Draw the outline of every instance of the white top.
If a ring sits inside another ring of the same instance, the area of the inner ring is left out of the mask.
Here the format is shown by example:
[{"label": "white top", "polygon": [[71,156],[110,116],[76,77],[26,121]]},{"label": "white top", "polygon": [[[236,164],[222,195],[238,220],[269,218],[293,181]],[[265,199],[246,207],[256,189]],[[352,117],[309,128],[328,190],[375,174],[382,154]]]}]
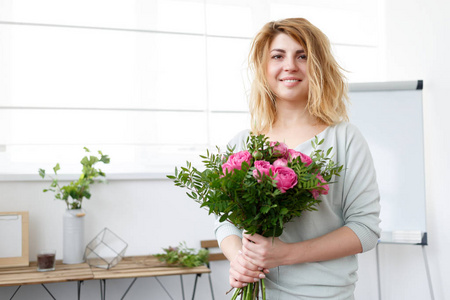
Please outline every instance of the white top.
[{"label": "white top", "polygon": [[[333,177],[328,195],[320,195],[321,202],[318,207],[318,211],[306,211],[299,217],[286,224],[284,231],[280,238],[284,242],[293,243],[318,237],[344,226],[350,227],[360,239],[364,252],[374,248],[380,235],[379,220],[380,207],[379,202],[379,194],[375,171],[369,148],[364,138],[360,132],[354,125],[343,122],[334,126],[330,126],[318,135],[319,140],[325,139],[324,143],[317,148],[326,150],[333,146],[331,154],[335,163],[345,165],[340,177]],[[270,270],[266,278],[267,300],[314,299],[353,299],[354,286],[357,279],[356,271],[358,267],[357,257],[353,255],[346,257],[328,261],[282,266]],[[242,237],[241,231],[228,222],[219,223],[218,218],[215,225],[215,231],[219,244],[226,237],[233,234]],[[246,130],[241,132],[230,141],[230,145],[236,145],[236,152],[244,149],[246,139],[250,131]],[[313,150],[310,140],[297,146],[295,150],[309,155]]]}]

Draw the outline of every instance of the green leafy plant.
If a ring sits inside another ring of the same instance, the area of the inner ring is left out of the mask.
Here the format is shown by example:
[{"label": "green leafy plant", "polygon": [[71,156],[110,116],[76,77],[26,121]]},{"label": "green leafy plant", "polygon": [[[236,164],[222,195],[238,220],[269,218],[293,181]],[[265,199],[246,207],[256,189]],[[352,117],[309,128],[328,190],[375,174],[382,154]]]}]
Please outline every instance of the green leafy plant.
[{"label": "green leafy plant", "polygon": [[[52,183],[50,184],[50,188],[42,190],[46,192],[50,191],[55,193],[55,199],[60,200],[64,200],[68,209],[82,209],[82,202],[84,198],[90,199],[91,195],[90,190],[90,185],[94,183],[96,178],[100,177],[105,178],[105,173],[100,170],[95,168],[95,165],[100,162],[105,164],[109,164],[110,160],[109,156],[104,154],[98,150],[99,156],[84,156],[80,162],[83,166],[81,175],[77,181],[71,181],[68,185],[61,186],[58,178],[47,175],[52,179]],[[39,174],[42,178],[46,178],[46,171],[43,169],[39,169]],[[56,173],[61,169],[58,162],[53,169],[55,175],[59,175]],[[84,147],[85,152],[91,152],[88,148]]]},{"label": "green leafy plant", "polygon": [[185,242],[181,242],[178,247],[173,247],[163,248],[164,253],[155,255],[159,260],[159,261],[167,263],[169,265],[176,266],[191,267],[195,267],[203,265],[208,262],[209,251],[205,249],[201,249],[197,252],[192,248],[188,248]]}]

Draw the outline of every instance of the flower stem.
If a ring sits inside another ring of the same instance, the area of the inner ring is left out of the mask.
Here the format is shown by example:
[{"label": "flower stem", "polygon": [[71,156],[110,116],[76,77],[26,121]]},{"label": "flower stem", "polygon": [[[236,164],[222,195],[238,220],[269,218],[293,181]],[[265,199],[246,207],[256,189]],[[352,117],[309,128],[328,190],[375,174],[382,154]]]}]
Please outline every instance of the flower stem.
[{"label": "flower stem", "polygon": [[260,280],[261,284],[262,298],[264,300],[266,300],[265,287],[265,283],[264,279],[262,279]]},{"label": "flower stem", "polygon": [[246,287],[247,289],[247,295],[245,299],[248,300],[253,300],[252,297],[253,285],[255,284],[251,283]]},{"label": "flower stem", "polygon": [[259,295],[260,291],[261,292],[263,300],[266,300],[265,288],[265,284],[264,279],[260,279],[260,281],[255,283],[250,283],[246,286],[245,287],[236,289],[231,299],[232,300],[236,300],[239,295],[241,295],[240,299],[245,300],[254,300],[258,299]]},{"label": "flower stem", "polygon": [[235,300],[239,294],[242,290],[243,289],[240,288],[236,289],[231,299],[231,300]]}]

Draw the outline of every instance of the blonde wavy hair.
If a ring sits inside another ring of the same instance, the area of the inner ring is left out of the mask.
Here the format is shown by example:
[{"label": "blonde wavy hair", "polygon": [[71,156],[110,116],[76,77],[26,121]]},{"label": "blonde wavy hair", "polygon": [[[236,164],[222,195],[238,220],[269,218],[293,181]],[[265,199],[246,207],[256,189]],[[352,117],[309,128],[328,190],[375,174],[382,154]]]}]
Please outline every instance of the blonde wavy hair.
[{"label": "blonde wavy hair", "polygon": [[286,34],[300,44],[304,49],[307,56],[307,74],[309,81],[309,92],[307,106],[309,113],[325,124],[332,125],[348,120],[346,105],[348,100],[346,79],[341,68],[332,55],[330,42],[326,35],[304,18],[291,18],[267,23],[254,38],[249,56],[249,66],[254,75],[249,102],[252,132],[258,134],[270,130],[276,118],[276,96],[269,86],[266,74],[269,48],[274,38],[281,33]]}]

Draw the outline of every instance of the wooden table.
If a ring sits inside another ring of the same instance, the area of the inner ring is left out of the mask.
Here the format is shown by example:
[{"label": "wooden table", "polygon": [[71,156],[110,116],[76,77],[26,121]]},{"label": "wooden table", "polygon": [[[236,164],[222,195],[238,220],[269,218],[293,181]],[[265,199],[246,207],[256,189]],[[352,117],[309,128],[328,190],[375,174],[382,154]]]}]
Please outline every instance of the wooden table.
[{"label": "wooden table", "polygon": [[37,262],[32,262],[26,267],[20,267],[0,268],[0,286],[19,286],[11,297],[11,300],[22,285],[41,284],[53,299],[56,299],[54,297],[46,287],[44,284],[73,281],[77,281],[78,299],[80,299],[80,289],[81,283],[85,280],[90,280],[94,278],[91,268],[86,263],[80,264],[63,264],[60,260],[56,262],[55,271],[41,272],[37,271]]},{"label": "wooden table", "polygon": [[206,266],[202,266],[193,268],[177,267],[172,267],[162,264],[154,256],[134,256],[132,257],[125,257],[115,266],[108,270],[94,267],[90,267],[87,263],[77,264],[62,264],[62,261],[56,261],[55,271],[43,272],[37,271],[37,263],[32,261],[28,267],[0,268],[0,286],[19,286],[11,298],[12,299],[22,285],[41,284],[54,299],[55,299],[48,289],[47,289],[44,284],[71,281],[77,281],[78,285],[78,299],[80,299],[80,286],[82,281],[89,280],[100,280],[101,288],[101,298],[106,299],[106,279],[113,279],[134,278],[133,282],[129,286],[122,298],[123,299],[138,277],[155,277],[167,293],[169,293],[157,278],[159,276],[167,276],[180,275],[183,297],[184,300],[184,289],[181,275],[196,274],[192,299],[194,299],[196,286],[198,277],[202,274],[212,272]]}]

